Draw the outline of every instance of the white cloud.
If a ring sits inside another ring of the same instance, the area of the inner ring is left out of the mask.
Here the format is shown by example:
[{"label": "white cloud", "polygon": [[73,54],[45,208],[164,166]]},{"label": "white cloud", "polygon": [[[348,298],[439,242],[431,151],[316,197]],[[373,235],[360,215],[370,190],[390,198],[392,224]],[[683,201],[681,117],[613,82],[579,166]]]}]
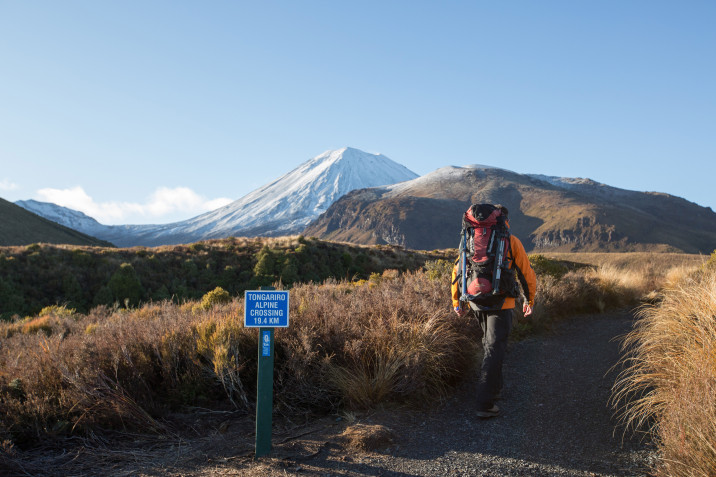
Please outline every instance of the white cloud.
[{"label": "white cloud", "polygon": [[203,212],[215,209],[231,202],[231,200],[223,198],[208,200],[187,187],[179,187],[172,189],[165,187],[159,187],[152,195],[146,208],[152,216],[161,216],[176,212],[198,211]]},{"label": "white cloud", "polygon": [[185,187],[170,188],[160,187],[151,195],[147,203],[117,202],[97,202],[85,192],[82,187],[77,186],[69,189],[57,189],[45,188],[37,191],[38,200],[49,202],[65,207],[80,211],[105,224],[123,224],[152,222],[159,223],[191,217],[226,205],[233,200],[226,198],[208,199]]},{"label": "white cloud", "polygon": [[11,191],[19,189],[19,186],[16,184],[7,179],[2,179],[4,180],[0,180],[0,190],[7,191]]}]

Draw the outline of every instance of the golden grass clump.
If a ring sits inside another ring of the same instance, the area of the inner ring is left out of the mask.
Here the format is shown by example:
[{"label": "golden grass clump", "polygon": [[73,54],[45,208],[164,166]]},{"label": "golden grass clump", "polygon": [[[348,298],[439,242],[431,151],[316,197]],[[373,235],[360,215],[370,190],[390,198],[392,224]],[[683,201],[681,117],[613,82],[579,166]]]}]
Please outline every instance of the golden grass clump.
[{"label": "golden grass clump", "polygon": [[348,426],[340,436],[338,436],[338,440],[343,442],[352,452],[371,452],[390,447],[394,442],[396,437],[393,431],[388,427],[378,424],[367,424],[358,423]]},{"label": "golden grass clump", "polygon": [[206,319],[193,326],[194,335],[196,340],[196,351],[199,356],[203,357],[207,364],[207,371],[213,374],[223,387],[230,402],[237,408],[250,409],[249,398],[246,392],[243,382],[247,381],[243,375],[251,358],[250,351],[256,346],[255,331],[244,328],[239,316],[235,313],[213,313]]},{"label": "golden grass clump", "polygon": [[620,410],[625,423],[637,429],[645,427],[655,436],[662,454],[662,461],[656,473],[661,476],[716,476],[716,263],[689,274],[664,291],[661,302],[641,308],[634,330],[625,337],[624,346],[628,353],[624,360],[625,368],[615,386],[613,402]]},{"label": "golden grass clump", "polygon": [[[243,300],[236,299],[197,309],[197,301],[179,305],[167,301],[130,309],[97,307],[87,315],[56,313],[19,322],[0,324],[0,334],[7,336],[0,351],[0,440],[22,445],[50,435],[88,432],[103,428],[135,429],[163,433],[163,418],[173,411],[193,407],[251,412],[255,402],[258,331],[243,327]],[[299,285],[291,289],[291,327],[275,331],[274,409],[281,414],[334,411],[339,408],[364,407],[386,402],[422,404],[444,396],[474,362],[476,337],[464,331],[465,320],[456,319],[449,306],[449,280],[429,280],[423,272],[401,274],[391,270],[358,287],[347,281]],[[38,325],[47,326],[46,332],[11,332],[7,330]]]},{"label": "golden grass clump", "polygon": [[[538,282],[537,288],[538,296],[534,314],[541,320],[549,321],[561,316],[582,313],[599,313],[614,309],[635,306],[644,301],[652,302],[661,299],[661,291],[678,279],[692,272],[704,264],[704,257],[696,255],[679,254],[635,253],[553,253],[530,257],[532,262],[537,256]],[[539,273],[540,269],[548,271],[560,264],[568,264],[564,273]]]},{"label": "golden grass clump", "polygon": [[456,320],[449,307],[449,277],[441,281],[429,280],[424,272],[399,274],[390,272],[357,286],[347,282],[337,282],[320,285],[304,285],[294,288],[291,293],[291,315],[297,326],[276,332],[277,343],[287,345],[292,352],[286,359],[312,363],[308,369],[301,370],[299,366],[289,366],[296,374],[292,379],[309,379],[308,371],[322,378],[315,382],[324,393],[335,395],[344,406],[364,408],[384,401],[422,403],[444,396],[447,389],[457,382],[474,361],[476,337],[465,332],[464,320]]},{"label": "golden grass clump", "polygon": [[[69,309],[64,306],[51,306],[43,308],[36,317],[26,317],[23,319],[7,325],[0,332],[0,336],[8,338],[16,333],[31,334],[41,333],[48,336],[62,327],[58,326],[69,318],[77,316],[74,309]],[[61,331],[66,332],[66,328]]]},{"label": "golden grass clump", "polygon": [[583,313],[602,313],[606,311],[637,304],[637,297],[633,287],[627,284],[615,274],[608,271],[603,273],[596,269],[589,268],[569,271],[560,278],[548,275],[539,278],[537,285],[537,299],[535,305],[535,320],[543,326],[563,317]]},{"label": "golden grass clump", "polygon": [[365,328],[366,333],[347,342],[344,347],[343,363],[330,363],[328,377],[338,389],[349,407],[366,408],[387,400],[409,401],[415,403],[424,402],[438,396],[444,396],[461,372],[468,368],[472,360],[474,344],[454,322],[436,315],[413,322],[402,320],[397,313],[382,322],[379,328]]}]

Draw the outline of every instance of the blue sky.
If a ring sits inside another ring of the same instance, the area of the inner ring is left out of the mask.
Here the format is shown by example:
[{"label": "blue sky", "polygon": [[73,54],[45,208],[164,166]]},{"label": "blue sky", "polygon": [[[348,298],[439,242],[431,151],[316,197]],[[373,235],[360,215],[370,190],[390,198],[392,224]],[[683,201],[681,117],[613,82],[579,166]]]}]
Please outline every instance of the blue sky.
[{"label": "blue sky", "polygon": [[447,165],[489,164],[519,172],[588,178],[626,189],[667,192],[716,209],[713,181],[716,157],[716,1],[514,1],[510,2],[332,1],[101,1],[0,1],[0,197],[10,200],[28,199],[53,200],[86,211],[104,223],[159,223],[184,219],[240,197],[324,151],[348,146],[384,154],[421,175]]}]

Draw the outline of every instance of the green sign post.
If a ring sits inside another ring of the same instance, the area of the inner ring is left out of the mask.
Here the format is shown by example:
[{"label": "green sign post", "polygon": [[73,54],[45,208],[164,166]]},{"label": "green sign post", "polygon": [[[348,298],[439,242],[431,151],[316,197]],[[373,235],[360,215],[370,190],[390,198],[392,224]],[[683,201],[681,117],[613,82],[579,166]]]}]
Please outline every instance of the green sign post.
[{"label": "green sign post", "polygon": [[260,340],[259,345],[257,389],[256,422],[255,451],[256,457],[260,457],[268,454],[271,450],[273,395],[274,348],[273,335],[273,328],[259,328]]},{"label": "green sign post", "polygon": [[245,327],[259,327],[258,354],[258,362],[255,454],[257,458],[267,455],[271,449],[273,398],[274,340],[274,327],[288,327],[289,291],[277,291],[272,287],[263,287],[258,291],[245,291],[244,322]]}]

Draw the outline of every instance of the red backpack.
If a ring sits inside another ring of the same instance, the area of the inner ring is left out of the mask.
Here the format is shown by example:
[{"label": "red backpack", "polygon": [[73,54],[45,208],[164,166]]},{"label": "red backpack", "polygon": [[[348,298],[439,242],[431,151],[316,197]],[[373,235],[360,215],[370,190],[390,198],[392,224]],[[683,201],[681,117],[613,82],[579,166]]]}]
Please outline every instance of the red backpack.
[{"label": "red backpack", "polygon": [[506,296],[516,297],[519,293],[514,271],[510,267],[511,256],[510,234],[503,208],[489,204],[474,204],[465,213],[462,220],[460,268],[456,279],[460,279],[461,302],[471,301],[479,305],[488,307],[500,304]]}]

